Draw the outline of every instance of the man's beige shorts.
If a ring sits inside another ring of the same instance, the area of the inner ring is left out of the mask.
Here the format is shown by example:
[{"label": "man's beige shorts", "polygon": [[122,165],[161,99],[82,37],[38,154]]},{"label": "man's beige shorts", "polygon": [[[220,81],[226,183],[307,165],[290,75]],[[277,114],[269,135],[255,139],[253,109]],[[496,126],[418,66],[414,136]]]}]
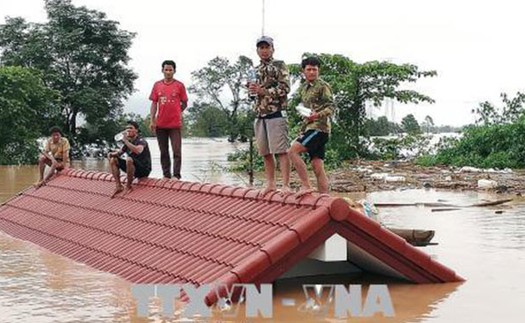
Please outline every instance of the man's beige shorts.
[{"label": "man's beige shorts", "polygon": [[254,125],[254,129],[258,150],[260,155],[265,156],[271,154],[281,154],[286,153],[289,147],[287,119],[283,117],[268,119],[256,119]]}]

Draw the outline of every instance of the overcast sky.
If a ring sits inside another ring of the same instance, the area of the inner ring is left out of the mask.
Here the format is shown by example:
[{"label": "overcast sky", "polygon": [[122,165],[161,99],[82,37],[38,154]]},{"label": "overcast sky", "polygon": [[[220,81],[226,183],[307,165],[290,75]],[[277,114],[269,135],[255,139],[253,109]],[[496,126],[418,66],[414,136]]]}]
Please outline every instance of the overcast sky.
[{"label": "overcast sky", "polygon": [[[413,63],[424,69],[436,69],[439,77],[419,81],[416,89],[435,98],[436,104],[406,105],[394,104],[396,122],[409,113],[414,113],[419,122],[429,114],[436,124],[464,125],[473,121],[471,110],[481,101],[488,100],[500,106],[499,94],[504,91],[512,95],[525,89],[525,49],[523,45],[523,32],[525,28],[524,10],[519,1],[481,1],[363,0],[359,1],[343,0],[266,0],[265,32],[275,38],[275,57],[290,63],[298,63],[303,52],[342,54],[358,62],[374,60],[390,60],[395,63]],[[177,78],[189,86],[191,82],[191,72],[202,67],[215,56],[222,56],[234,60],[241,54],[256,60],[255,40],[262,32],[262,0],[150,0],[146,1],[102,0],[73,0],[74,4],[105,12],[109,18],[120,22],[120,28],[138,33],[130,50],[131,66],[139,76],[135,84],[137,90],[126,105],[126,110],[146,115],[149,109],[148,96],[154,81],[162,78],[160,63],[165,59],[174,59],[177,63]],[[0,24],[5,21],[5,16],[21,16],[32,22],[45,22],[44,0],[0,0]],[[384,114],[384,109],[376,109],[375,115]]]}]

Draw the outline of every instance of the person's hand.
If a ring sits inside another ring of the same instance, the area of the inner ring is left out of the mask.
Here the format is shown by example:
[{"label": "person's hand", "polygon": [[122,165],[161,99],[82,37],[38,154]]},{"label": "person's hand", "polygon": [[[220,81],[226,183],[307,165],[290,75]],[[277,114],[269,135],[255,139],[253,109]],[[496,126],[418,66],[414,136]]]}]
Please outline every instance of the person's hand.
[{"label": "person's hand", "polygon": [[150,129],[154,135],[156,132],[156,121],[153,121],[153,119],[150,123]]},{"label": "person's hand", "polygon": [[249,86],[249,93],[253,95],[254,94],[261,96],[264,94],[264,89],[257,83],[250,83]]},{"label": "person's hand", "polygon": [[311,116],[306,117],[306,118],[308,122],[312,122],[318,119],[319,119],[319,114],[317,112],[313,112],[309,115]]},{"label": "person's hand", "polygon": [[111,152],[108,154],[108,158],[113,158],[118,157],[118,152]]}]

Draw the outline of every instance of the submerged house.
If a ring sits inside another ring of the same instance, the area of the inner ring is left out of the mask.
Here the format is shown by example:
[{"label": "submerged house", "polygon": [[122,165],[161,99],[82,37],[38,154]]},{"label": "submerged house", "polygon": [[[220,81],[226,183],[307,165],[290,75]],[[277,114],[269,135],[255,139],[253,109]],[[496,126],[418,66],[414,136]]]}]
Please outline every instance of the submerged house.
[{"label": "submerged house", "polygon": [[[326,196],[307,195],[299,198],[292,194],[284,196],[274,192],[261,197],[258,190],[220,185],[150,179],[141,180],[129,194],[110,198],[115,184],[110,174],[68,169],[39,189],[29,188],[0,206],[0,229],[13,237],[29,241],[51,251],[101,270],[113,273],[133,283],[151,284],[190,283],[198,285],[212,283],[231,285],[238,283],[270,283],[281,277],[365,271],[399,278],[414,283],[437,283],[461,281],[461,277],[391,232],[350,207],[343,199]],[[206,301],[212,305],[218,299],[211,293]]]}]

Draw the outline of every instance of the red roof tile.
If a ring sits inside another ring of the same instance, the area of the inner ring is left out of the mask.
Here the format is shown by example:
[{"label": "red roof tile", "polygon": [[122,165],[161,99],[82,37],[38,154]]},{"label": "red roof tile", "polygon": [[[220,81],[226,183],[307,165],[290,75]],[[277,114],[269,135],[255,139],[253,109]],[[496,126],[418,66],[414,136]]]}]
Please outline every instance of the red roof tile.
[{"label": "red roof tile", "polygon": [[[0,229],[15,237],[30,241],[52,251],[101,270],[111,272],[135,283],[179,283],[190,282],[196,284],[222,282],[227,284],[271,282],[295,265],[336,232],[408,280],[418,283],[446,282],[462,280],[453,271],[434,261],[426,254],[416,249],[397,236],[351,208],[341,199],[324,196],[308,196],[298,199],[293,195],[270,194],[260,198],[258,190],[220,185],[149,179],[143,180],[127,195],[110,198],[115,185],[109,174],[69,169],[38,190],[30,188],[0,206]],[[209,302],[215,302],[214,295],[210,295]]]}]

